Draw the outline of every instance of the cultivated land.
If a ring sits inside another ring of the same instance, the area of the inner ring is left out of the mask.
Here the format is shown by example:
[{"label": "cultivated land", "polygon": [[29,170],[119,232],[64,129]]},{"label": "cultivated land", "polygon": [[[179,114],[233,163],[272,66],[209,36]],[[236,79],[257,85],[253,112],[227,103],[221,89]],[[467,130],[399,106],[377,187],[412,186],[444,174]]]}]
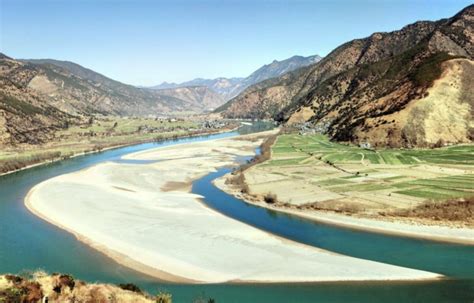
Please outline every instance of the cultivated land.
[{"label": "cultivated land", "polygon": [[225,216],[205,206],[198,195],[188,192],[192,181],[213,171],[219,167],[233,164],[236,156],[252,155],[254,150],[262,141],[262,135],[257,134],[238,138],[214,140],[155,149],[130,155],[125,159],[154,160],[158,162],[146,164],[103,163],[82,171],[57,177],[41,183],[33,188],[26,199],[28,208],[46,220],[77,235],[80,239],[124,264],[162,279],[191,282],[288,282],[360,280],[391,280],[436,279],[439,275],[345,256],[297,243],[278,237]]},{"label": "cultivated land", "polygon": [[430,149],[421,149],[405,150],[401,149],[371,150],[332,142],[322,135],[308,135],[286,134],[279,136],[271,149],[271,159],[244,170],[243,175],[246,184],[241,194],[251,201],[261,201],[267,196],[271,196],[270,202],[276,207],[305,210],[326,210],[348,214],[356,214],[366,217],[415,220],[425,223],[474,227],[472,203],[471,199],[474,195],[474,145],[461,145]]},{"label": "cultivated land", "polygon": [[163,139],[216,132],[229,129],[237,125],[227,124],[221,128],[203,128],[201,121],[195,121],[176,119],[134,118],[109,117],[91,119],[89,123],[69,127],[55,132],[53,140],[42,144],[18,144],[14,146],[0,146],[0,174],[9,172],[46,161],[58,160],[71,157],[75,155],[90,152],[99,151],[108,148],[143,142],[157,141]]}]

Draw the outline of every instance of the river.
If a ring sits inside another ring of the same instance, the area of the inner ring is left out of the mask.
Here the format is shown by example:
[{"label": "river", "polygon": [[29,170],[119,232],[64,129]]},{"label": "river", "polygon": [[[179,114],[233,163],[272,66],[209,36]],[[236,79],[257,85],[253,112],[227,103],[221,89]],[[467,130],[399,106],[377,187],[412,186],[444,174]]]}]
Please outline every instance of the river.
[{"label": "river", "polygon": [[0,177],[0,273],[18,273],[40,269],[50,272],[70,273],[77,278],[91,282],[123,283],[128,282],[134,283],[152,294],[161,291],[172,292],[174,302],[191,302],[195,299],[212,297],[218,302],[382,302],[474,302],[474,246],[457,245],[364,232],[322,224],[250,205],[219,190],[212,184],[212,180],[228,172],[231,168],[222,168],[194,182],[193,192],[203,195],[207,205],[227,215],[267,231],[307,244],[351,256],[440,273],[446,275],[448,279],[426,282],[365,282],[282,284],[221,284],[201,285],[173,284],[156,280],[121,265],[80,242],[72,235],[36,217],[25,208],[23,200],[30,187],[55,176],[79,170],[104,161],[118,161],[125,154],[162,146],[236,136],[237,132],[135,145],[79,157],[36,167]]}]

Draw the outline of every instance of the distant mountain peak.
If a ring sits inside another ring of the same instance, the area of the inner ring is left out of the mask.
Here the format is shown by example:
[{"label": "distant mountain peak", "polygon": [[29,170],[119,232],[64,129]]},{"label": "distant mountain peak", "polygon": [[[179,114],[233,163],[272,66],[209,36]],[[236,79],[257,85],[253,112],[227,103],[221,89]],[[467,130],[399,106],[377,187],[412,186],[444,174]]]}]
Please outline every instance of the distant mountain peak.
[{"label": "distant mountain peak", "polygon": [[272,78],[277,77],[283,74],[308,65],[313,64],[319,61],[321,57],[317,55],[306,57],[296,55],[287,59],[279,61],[275,59],[271,63],[264,65],[247,77],[245,78],[227,78],[221,77],[213,79],[209,79],[197,78],[193,80],[177,84],[165,82],[157,86],[149,87],[152,89],[164,89],[195,86],[205,86],[219,94],[226,100],[228,100],[236,96],[250,86],[259,82]]}]

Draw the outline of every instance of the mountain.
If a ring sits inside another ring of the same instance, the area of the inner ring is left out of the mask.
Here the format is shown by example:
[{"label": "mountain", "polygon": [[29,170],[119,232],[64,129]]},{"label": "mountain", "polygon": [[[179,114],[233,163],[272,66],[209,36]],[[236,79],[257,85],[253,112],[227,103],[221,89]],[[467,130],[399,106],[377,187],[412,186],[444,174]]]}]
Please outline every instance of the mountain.
[{"label": "mountain", "polygon": [[160,114],[164,112],[186,110],[186,102],[177,98],[162,95],[154,91],[142,89],[113,80],[91,70],[71,62],[48,59],[40,59],[38,60],[21,60],[25,68],[34,68],[37,72],[27,85],[31,89],[42,95],[47,102],[71,114],[97,113],[121,115],[147,115]]},{"label": "mountain", "polygon": [[107,115],[138,116],[159,115],[171,112],[200,112],[214,108],[223,102],[220,97],[202,88],[191,88],[189,93],[181,92],[177,94],[185,99],[176,97],[168,91],[158,91],[138,88],[118,82],[77,64],[70,62],[47,59],[41,60],[16,60],[0,53],[0,144],[39,143],[51,140],[55,130],[65,128],[71,124],[81,123],[88,120],[91,115]]},{"label": "mountain", "polygon": [[40,71],[32,65],[19,62],[0,53],[0,145],[7,144],[12,144],[25,142],[36,143],[42,142],[50,139],[54,130],[66,127],[69,122],[78,122],[81,118],[69,114],[46,102],[39,93],[28,87],[30,81],[39,75]]},{"label": "mountain", "polygon": [[160,95],[174,97],[187,102],[186,107],[193,111],[200,112],[211,111],[225,103],[225,101],[222,96],[206,86],[187,86],[185,87],[181,87],[171,88],[156,90]]},{"label": "mountain", "polygon": [[353,40],[340,46],[319,62],[272,79],[261,82],[246,89],[243,93],[216,110],[226,117],[271,118],[290,124],[309,122],[313,127],[326,133],[334,140],[370,143],[374,146],[427,146],[445,143],[470,142],[474,136],[473,120],[474,106],[474,65],[473,61],[474,49],[474,6],[470,5],[453,17],[433,22],[421,21],[389,33],[375,33],[366,38]]},{"label": "mountain", "polygon": [[304,57],[302,56],[294,56],[285,60],[280,61],[274,60],[271,64],[265,65],[260,68],[254,72],[249,76],[242,81],[243,85],[245,88],[249,86],[268,79],[278,77],[282,75],[302,67],[317,63],[322,59],[319,55],[315,55],[313,56]]},{"label": "mountain", "polygon": [[193,80],[177,84],[178,83],[173,83],[163,82],[162,84],[155,86],[149,88],[158,90],[162,89],[179,88],[186,87],[205,86],[211,90],[221,95],[224,100],[229,100],[233,96],[237,95],[240,91],[240,84],[244,78],[226,78],[206,79],[198,78]]},{"label": "mountain", "polygon": [[294,70],[318,62],[322,58],[317,55],[305,57],[301,56],[296,56],[280,61],[275,60],[271,63],[263,66],[245,78],[227,78],[205,79],[199,78],[189,81],[177,84],[164,82],[162,84],[149,88],[154,89],[164,89],[194,86],[205,86],[221,95],[226,101],[236,96],[248,87],[259,82],[272,78],[277,77]]},{"label": "mountain", "polygon": [[250,83],[284,72],[303,64],[317,60],[315,56],[306,58],[297,56],[280,62],[276,61],[263,67],[246,79],[238,78],[220,78],[212,80],[198,79],[185,83],[185,86],[174,84],[163,84],[160,89],[139,88],[119,82],[72,62],[49,59],[37,59],[17,60],[0,53],[0,144],[37,143],[51,140],[55,130],[65,128],[69,125],[84,122],[92,115],[144,116],[165,114],[172,112],[206,112],[221,106],[230,96],[234,96]]}]

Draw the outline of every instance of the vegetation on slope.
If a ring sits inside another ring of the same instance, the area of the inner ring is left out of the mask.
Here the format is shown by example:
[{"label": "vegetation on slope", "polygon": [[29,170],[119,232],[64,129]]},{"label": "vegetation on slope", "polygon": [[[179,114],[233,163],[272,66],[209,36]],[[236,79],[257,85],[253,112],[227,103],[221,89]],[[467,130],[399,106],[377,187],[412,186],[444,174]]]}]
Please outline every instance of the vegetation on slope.
[{"label": "vegetation on slope", "polygon": [[192,88],[190,93],[164,92],[134,87],[108,78],[74,63],[54,60],[17,60],[4,56],[0,56],[0,146],[10,146],[23,143],[39,144],[50,142],[54,137],[54,132],[62,128],[66,128],[70,125],[81,125],[91,117],[98,116],[151,116],[156,117],[168,115],[198,113],[215,107],[223,102],[219,97],[199,88]]},{"label": "vegetation on slope", "polygon": [[[454,58],[465,58],[464,63],[473,63],[472,33],[473,27],[474,6],[471,5],[450,19],[445,19],[434,22],[417,22],[391,33],[375,33],[369,37],[351,41],[340,46],[318,63],[270,81],[263,82],[251,87],[218,110],[225,116],[232,117],[272,118],[290,124],[309,122],[311,126],[328,134],[332,139],[362,143],[368,141],[381,146],[424,146],[440,140],[456,142],[465,142],[470,140],[470,131],[447,138],[445,133],[440,132],[435,140],[424,128],[416,134],[410,133],[409,128],[422,128],[429,114],[426,110],[429,106],[425,106],[423,115],[411,115],[412,121],[406,121],[411,106],[419,100],[426,98],[435,81],[440,78],[445,70],[451,68],[454,75],[460,77],[462,84],[451,84],[457,91],[449,94],[452,102],[466,104],[473,108],[472,99],[463,97],[474,84],[470,75],[474,72],[471,65],[459,63],[463,68],[453,67]],[[470,117],[443,115],[443,125],[448,123],[449,119],[460,120],[466,123],[473,118],[472,113]]]}]

